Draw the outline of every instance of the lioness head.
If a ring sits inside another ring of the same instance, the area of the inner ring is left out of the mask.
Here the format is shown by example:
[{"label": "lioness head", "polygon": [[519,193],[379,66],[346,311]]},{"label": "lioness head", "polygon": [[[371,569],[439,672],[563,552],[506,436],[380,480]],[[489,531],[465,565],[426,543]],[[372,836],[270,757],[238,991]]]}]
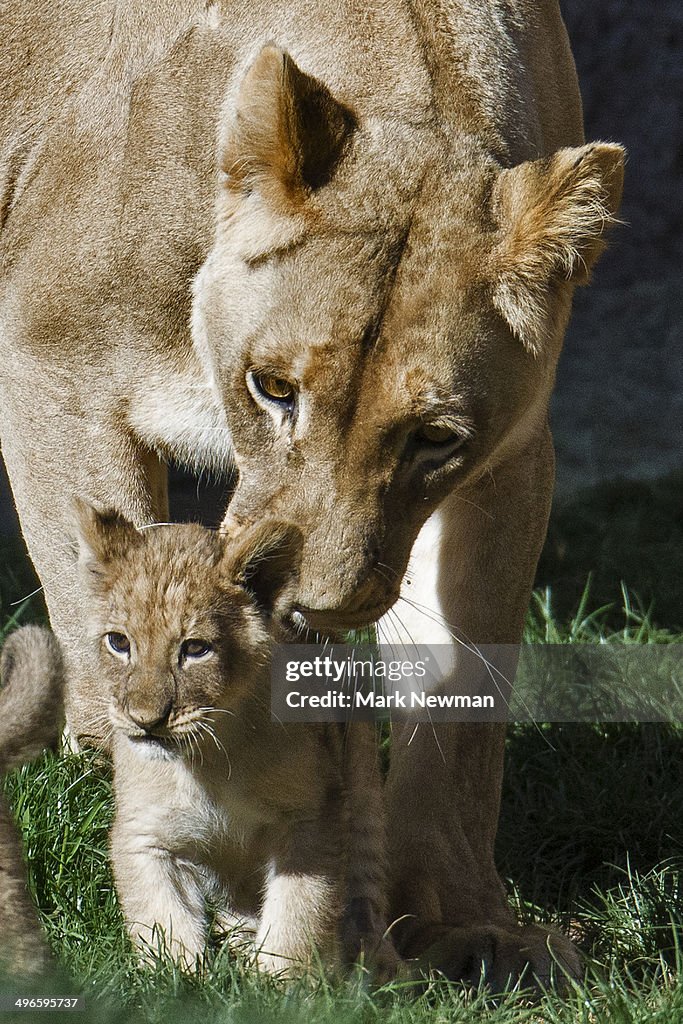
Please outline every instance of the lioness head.
[{"label": "lioness head", "polygon": [[472,482],[543,421],[574,285],[584,282],[603,245],[603,230],[618,209],[624,151],[617,145],[591,144],[507,168],[467,137],[378,118],[364,123],[278,48],[267,45],[251,67],[225,117],[220,142],[221,179],[214,246],[195,283],[194,339],[210,366],[232,431],[239,481],[228,517],[247,523],[265,514],[285,516],[300,523],[306,535],[299,599],[311,622],[351,626],[377,618],[393,601],[417,531],[447,493]]}]

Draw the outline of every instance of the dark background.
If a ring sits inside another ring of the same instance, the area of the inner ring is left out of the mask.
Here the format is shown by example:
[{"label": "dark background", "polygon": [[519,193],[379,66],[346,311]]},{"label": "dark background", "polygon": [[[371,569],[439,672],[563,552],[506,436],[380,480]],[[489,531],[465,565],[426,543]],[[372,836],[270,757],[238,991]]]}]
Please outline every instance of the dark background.
[{"label": "dark background", "polygon": [[683,410],[681,405],[683,288],[681,252],[683,247],[683,109],[683,4],[675,0],[563,0],[562,7],[574,51],[583,95],[587,138],[622,142],[628,150],[624,197],[620,217],[627,223],[613,232],[611,248],[598,265],[591,288],[579,290],[559,369],[553,416],[558,455],[558,490],[561,494],[620,475],[642,478],[656,478],[681,465],[683,449]]},{"label": "dark background", "polygon": [[[558,457],[557,493],[560,500],[603,481],[623,476],[642,481],[664,478],[680,465],[683,448],[683,411],[681,407],[683,283],[681,279],[683,146],[681,137],[683,81],[683,4],[676,0],[564,0],[562,6],[576,58],[584,101],[587,138],[622,142],[629,149],[622,217],[626,223],[613,232],[611,248],[599,263],[592,287],[577,291],[574,313],[560,364],[552,417]],[[0,458],[0,536],[16,533],[17,523]],[[173,490],[176,516],[192,515],[197,506],[195,482],[175,480]],[[202,488],[205,501],[216,496]]]}]

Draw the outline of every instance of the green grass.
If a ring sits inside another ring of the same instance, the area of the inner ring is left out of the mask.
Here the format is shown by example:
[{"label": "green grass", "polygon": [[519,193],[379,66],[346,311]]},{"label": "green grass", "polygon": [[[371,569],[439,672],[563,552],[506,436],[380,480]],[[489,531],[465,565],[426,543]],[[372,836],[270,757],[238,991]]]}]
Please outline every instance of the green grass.
[{"label": "green grass", "polygon": [[[682,940],[683,932],[683,725],[530,725],[513,726],[508,734],[506,777],[498,844],[498,861],[521,919],[547,920],[569,929],[584,951],[589,966],[586,981],[562,998],[553,992],[534,1005],[520,992],[497,1000],[438,979],[418,990],[397,985],[371,995],[359,983],[328,983],[322,977],[288,990],[250,973],[224,949],[210,952],[205,978],[193,981],[162,961],[155,970],[139,970],[130,953],[115,899],[107,858],[107,834],[112,815],[111,782],[107,760],[90,753],[58,758],[50,755],[7,779],[7,787],[25,840],[31,887],[62,972],[41,989],[85,993],[88,1021],[210,1022],[309,1024],[492,1022],[558,1022],[683,1022]],[[681,642],[679,606],[671,601],[671,588],[683,586],[657,567],[675,558],[666,545],[648,541],[642,492],[636,502],[628,484],[623,507],[609,497],[620,537],[608,535],[594,517],[604,514],[605,495],[594,495],[554,520],[527,623],[526,639],[531,642],[623,642],[636,644]],[[15,550],[0,571],[0,631],[43,615],[38,598],[19,608],[9,603],[34,588],[31,572]],[[649,521],[672,544],[679,542],[673,502],[668,516],[660,509]],[[623,558],[631,570],[626,589],[619,571],[608,568]],[[640,530],[640,560],[630,549]],[[557,531],[565,538],[558,564]],[[5,982],[0,991],[18,991],[16,983]]]},{"label": "green grass", "polygon": [[680,824],[683,819],[683,783],[680,753],[683,729],[622,726],[522,726],[511,729],[499,844],[501,868],[510,879],[511,898],[523,919],[549,920],[571,928],[591,962],[588,983],[564,1000],[553,994],[532,1010],[518,994],[497,1002],[438,981],[421,994],[396,987],[373,997],[348,985],[330,988],[320,979],[310,987],[286,992],[249,974],[224,951],[214,952],[206,978],[200,983],[183,978],[171,965],[161,963],[155,972],[138,970],[129,951],[114,895],[107,859],[107,832],[111,819],[111,783],[107,761],[91,753],[59,758],[50,755],[15,774],[7,784],[25,840],[32,884],[51,943],[74,982],[60,981],[61,991],[84,992],[89,1001],[88,1020],[117,1020],[124,1009],[129,1020],[170,1021],[394,1021],[399,1024],[417,1021],[611,1021],[673,1020],[679,1006],[683,1021],[683,985],[678,984],[677,936],[683,935],[683,847]]}]

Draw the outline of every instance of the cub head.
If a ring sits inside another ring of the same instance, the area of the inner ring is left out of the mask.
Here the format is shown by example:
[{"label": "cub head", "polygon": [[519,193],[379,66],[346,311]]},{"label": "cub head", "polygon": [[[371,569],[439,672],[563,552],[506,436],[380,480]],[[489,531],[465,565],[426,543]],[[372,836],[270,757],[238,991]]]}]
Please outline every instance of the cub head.
[{"label": "cub head", "polygon": [[194,284],[193,339],[228,414],[239,478],[227,523],[249,524],[264,515],[287,516],[301,525],[305,538],[297,601],[312,624],[352,627],[376,619],[394,600],[417,531],[447,493],[469,485],[531,436],[543,422],[574,286],[586,282],[619,205],[624,151],[614,144],[588,144],[514,166],[493,156],[469,134],[439,134],[431,128],[373,116],[364,120],[322,83],[301,70],[287,54],[272,45],[261,50],[223,116],[219,146],[220,181],[214,245]]},{"label": "cub head", "polygon": [[79,567],[89,599],[90,631],[109,692],[108,716],[111,725],[134,739],[191,743],[213,729],[220,714],[238,718],[248,700],[268,701],[262,689],[273,640],[282,634],[278,622],[286,614],[295,577],[301,538],[298,528],[285,524],[266,524],[245,532],[237,542],[196,525],[155,526],[140,530],[117,513],[99,512],[87,503],[77,503]]}]

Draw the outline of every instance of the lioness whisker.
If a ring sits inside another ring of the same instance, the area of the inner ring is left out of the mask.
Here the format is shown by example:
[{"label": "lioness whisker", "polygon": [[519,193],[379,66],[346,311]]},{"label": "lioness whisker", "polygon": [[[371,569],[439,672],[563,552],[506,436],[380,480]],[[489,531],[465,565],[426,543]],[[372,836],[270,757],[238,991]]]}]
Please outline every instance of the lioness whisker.
[{"label": "lioness whisker", "polygon": [[[389,612],[398,624],[399,628],[405,632],[409,639],[413,648],[417,646],[414,641],[410,632],[402,621],[395,608],[389,609]],[[431,727],[432,733],[444,765],[447,763],[444,753],[437,735],[434,723],[430,711],[428,710],[429,723]]]},{"label": "lioness whisker", "polygon": [[[499,668],[488,661],[475,643],[469,640],[463,640],[450,628],[443,617],[428,610],[426,606],[419,607],[409,599],[402,596],[400,599],[420,613],[443,627],[452,639],[470,653],[474,654],[479,659],[486,669],[499,694],[508,708],[509,702],[499,684],[494,677],[495,672],[511,689],[512,683]],[[459,629],[464,633],[460,627],[454,627]]]},{"label": "lioness whisker", "polygon": [[[455,642],[464,647],[468,652],[476,655],[485,667],[505,705],[509,709],[511,704],[494,676],[495,671],[512,690],[513,682],[506,677],[498,667],[492,664],[487,660],[474,642],[469,639],[462,627],[454,627],[460,630],[466,637],[465,641],[458,637],[450,628],[445,629]],[[402,595],[398,600],[402,600],[407,604],[444,627],[449,626],[445,617],[423,605],[421,606]],[[536,719],[531,713],[529,708],[523,698],[519,698],[524,710],[528,716],[529,720],[547,745],[552,748],[552,744],[547,740]]]},{"label": "lioness whisker", "polygon": [[392,659],[396,659],[396,650],[393,644],[392,640],[381,620],[376,623],[377,634],[380,645],[385,645],[389,647],[391,654]]}]

